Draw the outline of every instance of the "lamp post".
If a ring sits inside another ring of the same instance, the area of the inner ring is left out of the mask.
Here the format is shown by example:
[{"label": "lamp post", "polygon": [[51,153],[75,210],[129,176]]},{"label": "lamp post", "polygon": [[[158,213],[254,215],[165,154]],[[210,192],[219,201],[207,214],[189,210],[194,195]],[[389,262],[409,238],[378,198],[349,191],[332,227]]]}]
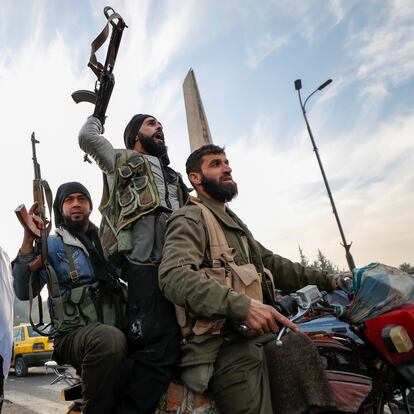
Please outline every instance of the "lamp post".
[{"label": "lamp post", "polygon": [[295,88],[298,92],[299,101],[304,118],[311,141],[322,175],[332,208],[340,233],[342,241],[342,245],[345,249],[346,253],[346,258],[348,266],[351,271],[355,268],[355,264],[350,249],[352,243],[348,244],[346,240],[345,236],[333,198],[329,185],[321,160],[308,120],[306,114],[306,109],[305,109],[307,101],[317,92],[322,90],[332,82],[332,79],[327,80],[317,88],[305,99],[304,103],[302,103],[301,91],[302,85],[301,79],[298,79],[294,82]]}]

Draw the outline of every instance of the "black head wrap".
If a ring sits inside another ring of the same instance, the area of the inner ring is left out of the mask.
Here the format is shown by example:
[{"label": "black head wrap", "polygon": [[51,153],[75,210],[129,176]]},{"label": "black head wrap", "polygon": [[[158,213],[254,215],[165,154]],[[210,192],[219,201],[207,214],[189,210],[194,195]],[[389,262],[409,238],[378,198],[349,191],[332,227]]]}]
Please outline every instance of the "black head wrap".
[{"label": "black head wrap", "polygon": [[81,193],[85,195],[89,201],[92,210],[93,207],[91,197],[89,191],[81,183],[77,182],[68,182],[60,185],[56,193],[55,199],[53,204],[53,208],[55,220],[55,226],[58,227],[63,224],[63,220],[62,209],[65,198],[74,193]]},{"label": "black head wrap", "polygon": [[127,125],[124,132],[124,142],[127,149],[133,149],[135,141],[135,139],[141,126],[145,119],[149,117],[153,117],[152,115],[146,114],[135,114]]}]

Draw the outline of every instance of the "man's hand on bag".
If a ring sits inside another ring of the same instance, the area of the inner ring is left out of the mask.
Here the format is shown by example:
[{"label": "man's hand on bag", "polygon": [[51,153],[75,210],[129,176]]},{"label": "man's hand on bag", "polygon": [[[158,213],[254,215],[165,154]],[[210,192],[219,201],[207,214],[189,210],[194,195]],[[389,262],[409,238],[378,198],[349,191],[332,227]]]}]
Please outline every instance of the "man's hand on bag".
[{"label": "man's hand on bag", "polygon": [[276,333],[279,329],[278,324],[286,326],[295,332],[299,332],[299,327],[277,311],[272,306],[266,305],[252,298],[244,324],[254,331],[259,334],[272,333]]}]

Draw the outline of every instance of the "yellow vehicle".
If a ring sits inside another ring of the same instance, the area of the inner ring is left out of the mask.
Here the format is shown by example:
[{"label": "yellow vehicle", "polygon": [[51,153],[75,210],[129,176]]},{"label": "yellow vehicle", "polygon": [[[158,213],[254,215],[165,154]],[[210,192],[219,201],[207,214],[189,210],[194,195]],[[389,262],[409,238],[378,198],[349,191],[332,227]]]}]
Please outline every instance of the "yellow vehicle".
[{"label": "yellow vehicle", "polygon": [[53,341],[47,337],[39,335],[30,324],[21,324],[13,328],[13,351],[11,363],[11,367],[14,368],[16,376],[23,377],[27,375],[29,367],[43,366],[45,362],[51,359],[53,350]]}]

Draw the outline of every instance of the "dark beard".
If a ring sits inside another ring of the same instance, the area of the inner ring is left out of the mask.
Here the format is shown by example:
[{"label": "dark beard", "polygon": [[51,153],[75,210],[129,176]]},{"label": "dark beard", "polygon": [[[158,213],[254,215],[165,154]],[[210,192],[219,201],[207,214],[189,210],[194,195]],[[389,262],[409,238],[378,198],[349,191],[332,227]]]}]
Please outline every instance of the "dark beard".
[{"label": "dark beard", "polygon": [[67,229],[70,233],[76,233],[84,231],[84,230],[89,222],[89,216],[88,216],[81,220],[73,220],[68,217],[63,216],[63,222],[62,226]]},{"label": "dark beard", "polygon": [[154,156],[159,157],[167,153],[167,148],[164,142],[164,141],[159,143],[155,141],[153,137],[149,136],[146,135],[140,132],[138,132],[138,137],[143,149],[150,155]]},{"label": "dark beard", "polygon": [[237,184],[233,182],[229,182],[225,183],[222,181],[223,177],[217,182],[214,180],[208,178],[201,174],[201,183],[205,192],[211,196],[214,199],[220,202],[230,202],[233,198],[237,196],[238,192]]}]

